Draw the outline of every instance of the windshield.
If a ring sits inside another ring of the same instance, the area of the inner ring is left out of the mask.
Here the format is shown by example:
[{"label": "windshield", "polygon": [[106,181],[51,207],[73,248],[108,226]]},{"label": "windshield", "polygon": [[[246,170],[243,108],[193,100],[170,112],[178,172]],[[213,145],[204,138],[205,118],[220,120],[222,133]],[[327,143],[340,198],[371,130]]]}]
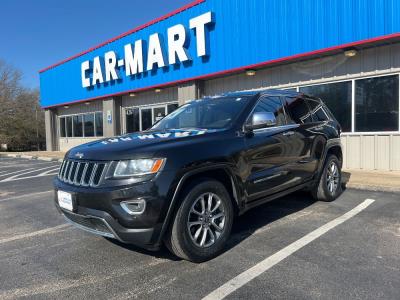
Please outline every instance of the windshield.
[{"label": "windshield", "polygon": [[194,128],[209,129],[221,129],[228,128],[244,109],[250,97],[248,96],[241,97],[230,97],[208,98],[194,101],[184,105],[179,108],[154,125],[150,130],[186,129]]}]

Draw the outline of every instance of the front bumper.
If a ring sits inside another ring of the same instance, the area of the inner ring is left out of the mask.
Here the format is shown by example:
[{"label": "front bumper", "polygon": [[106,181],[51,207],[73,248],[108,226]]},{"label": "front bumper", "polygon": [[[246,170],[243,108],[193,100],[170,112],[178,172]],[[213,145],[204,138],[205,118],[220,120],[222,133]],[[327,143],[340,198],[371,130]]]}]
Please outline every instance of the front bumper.
[{"label": "front bumper", "polygon": [[87,210],[86,214],[79,214],[61,209],[56,203],[56,205],[60,212],[68,222],[81,229],[90,233],[106,237],[115,239],[121,242],[125,243],[138,245],[148,249],[155,249],[159,247],[151,242],[154,234],[154,228],[136,229],[132,229],[123,227],[108,214],[104,212],[95,210]]},{"label": "front bumper", "polygon": [[[80,187],[68,184],[63,182],[58,179],[54,179],[55,195],[55,204],[60,213],[65,217],[67,221],[79,228],[94,234],[116,239],[124,243],[133,244],[151,250],[158,249],[161,241],[160,234],[170,202],[172,191],[169,191],[172,183],[167,181],[171,178],[170,174],[166,174],[157,180],[140,183],[129,186],[96,188]],[[120,202],[128,200],[134,200],[143,198],[146,202],[146,209],[142,214],[136,215],[131,215],[122,209]],[[61,208],[58,203],[57,194],[58,190],[70,193],[72,197],[74,208],[72,212]]]}]

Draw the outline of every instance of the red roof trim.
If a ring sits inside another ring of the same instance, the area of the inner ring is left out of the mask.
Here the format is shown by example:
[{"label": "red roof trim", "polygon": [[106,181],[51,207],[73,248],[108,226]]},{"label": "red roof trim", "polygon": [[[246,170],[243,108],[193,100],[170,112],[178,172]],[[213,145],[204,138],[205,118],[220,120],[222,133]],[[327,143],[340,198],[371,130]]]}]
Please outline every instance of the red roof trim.
[{"label": "red roof trim", "polygon": [[388,35],[354,42],[331,47],[309,52],[290,56],[272,60],[260,63],[222,71],[190,78],[142,88],[137,89],[129,90],[122,92],[111,94],[80,100],[72,101],[51,106],[43,107],[43,109],[62,106],[64,105],[75,104],[116,96],[137,92],[140,92],[152,89],[172,86],[196,80],[202,80],[224,75],[228,75],[234,73],[247,70],[248,69],[265,67],[274,64],[286,62],[297,59],[304,58],[311,56],[318,55],[330,52],[337,50],[341,50],[365,44],[377,42],[384,41],[396,38],[400,38],[400,33],[397,33]]},{"label": "red roof trim", "polygon": [[42,73],[48,70],[56,67],[69,61],[84,55],[97,49],[103,46],[113,42],[126,36],[139,31],[150,26],[169,18],[181,12],[191,8],[197,5],[206,1],[207,0],[196,0],[188,4],[169,13],[165,15],[144,24],[137,27],[118,36],[108,40],[100,44],[82,52],[70,57],[50,66],[43,69],[39,70],[39,73]]}]

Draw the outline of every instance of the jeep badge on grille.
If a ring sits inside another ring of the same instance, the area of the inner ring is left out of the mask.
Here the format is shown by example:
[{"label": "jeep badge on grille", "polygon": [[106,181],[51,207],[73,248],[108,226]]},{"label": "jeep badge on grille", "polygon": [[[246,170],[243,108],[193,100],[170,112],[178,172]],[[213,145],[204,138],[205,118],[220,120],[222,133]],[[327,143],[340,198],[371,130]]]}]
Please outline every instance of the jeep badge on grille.
[{"label": "jeep badge on grille", "polygon": [[79,152],[75,154],[75,157],[79,157],[77,158],[82,159],[84,156],[84,154]]}]

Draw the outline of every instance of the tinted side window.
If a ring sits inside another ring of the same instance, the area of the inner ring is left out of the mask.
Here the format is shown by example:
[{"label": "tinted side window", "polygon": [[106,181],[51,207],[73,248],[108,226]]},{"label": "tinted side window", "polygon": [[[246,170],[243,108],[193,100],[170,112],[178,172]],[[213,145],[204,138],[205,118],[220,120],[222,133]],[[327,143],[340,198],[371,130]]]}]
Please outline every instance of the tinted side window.
[{"label": "tinted side window", "polygon": [[286,98],[287,105],[288,109],[291,119],[292,123],[303,124],[312,122],[312,118],[308,107],[307,104],[303,98]]},{"label": "tinted side window", "polygon": [[253,113],[260,112],[270,112],[274,113],[276,119],[277,125],[277,126],[281,126],[286,124],[286,119],[282,102],[280,97],[264,97],[266,98],[261,98],[258,102],[253,112]]},{"label": "tinted side window", "polygon": [[325,109],[321,103],[315,100],[310,99],[306,99],[307,102],[311,111],[312,117],[314,122],[326,121],[330,119],[329,118],[325,110]]}]

